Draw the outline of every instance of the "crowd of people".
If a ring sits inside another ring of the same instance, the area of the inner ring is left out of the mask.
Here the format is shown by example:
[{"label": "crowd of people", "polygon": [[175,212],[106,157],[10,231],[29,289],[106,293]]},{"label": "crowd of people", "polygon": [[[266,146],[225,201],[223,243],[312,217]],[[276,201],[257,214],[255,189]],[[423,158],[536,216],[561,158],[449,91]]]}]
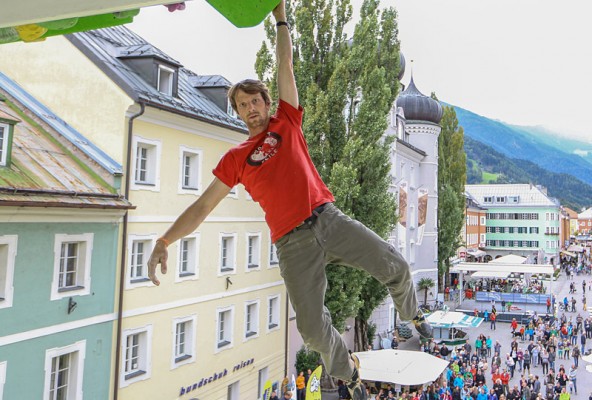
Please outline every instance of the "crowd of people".
[{"label": "crowd of people", "polygon": [[[549,314],[540,315],[536,313],[524,324],[514,319],[510,322],[511,339],[505,349],[501,343],[490,335],[482,334],[473,342],[458,346],[449,347],[434,340],[421,344],[421,350],[449,361],[449,365],[441,378],[425,388],[409,388],[405,390],[391,386],[377,385],[375,389],[370,385],[368,392],[369,399],[426,400],[569,400],[571,396],[578,394],[577,371],[582,356],[590,352],[585,346],[592,337],[592,316],[578,310],[576,315],[570,311],[554,313],[555,298],[552,303],[548,305]],[[484,313],[484,317],[490,324],[491,333],[495,335],[497,311],[493,302],[492,307]],[[584,300],[586,289],[586,282],[583,282]]]}]

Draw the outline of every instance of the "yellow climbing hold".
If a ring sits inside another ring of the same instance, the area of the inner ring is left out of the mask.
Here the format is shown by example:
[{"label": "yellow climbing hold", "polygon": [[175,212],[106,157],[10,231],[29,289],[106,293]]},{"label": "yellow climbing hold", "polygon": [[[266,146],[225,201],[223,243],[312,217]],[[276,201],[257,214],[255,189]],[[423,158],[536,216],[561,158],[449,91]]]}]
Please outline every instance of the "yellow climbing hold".
[{"label": "yellow climbing hold", "polygon": [[30,42],[35,41],[41,38],[49,29],[43,27],[36,24],[28,24],[26,25],[16,26],[15,28],[18,33],[19,37],[25,42]]}]

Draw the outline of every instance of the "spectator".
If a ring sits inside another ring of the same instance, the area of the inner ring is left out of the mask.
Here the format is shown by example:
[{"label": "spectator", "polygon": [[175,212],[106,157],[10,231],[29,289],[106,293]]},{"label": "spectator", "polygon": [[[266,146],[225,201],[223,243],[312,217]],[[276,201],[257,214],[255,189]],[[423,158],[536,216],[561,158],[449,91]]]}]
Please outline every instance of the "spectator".
[{"label": "spectator", "polygon": [[577,395],[577,367],[574,363],[574,365],[572,365],[569,371],[569,375],[568,376],[570,384],[570,393],[572,392],[572,388],[576,395]]}]

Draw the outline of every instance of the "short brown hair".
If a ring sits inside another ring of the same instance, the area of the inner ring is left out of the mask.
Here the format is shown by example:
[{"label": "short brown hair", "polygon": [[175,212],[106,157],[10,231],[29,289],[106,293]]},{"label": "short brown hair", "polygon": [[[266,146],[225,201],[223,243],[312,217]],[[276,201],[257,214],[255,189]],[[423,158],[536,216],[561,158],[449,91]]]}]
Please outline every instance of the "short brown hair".
[{"label": "short brown hair", "polygon": [[235,98],[239,90],[249,94],[254,94],[261,93],[262,97],[267,105],[271,104],[271,99],[268,88],[262,81],[253,79],[245,79],[233,85],[230,89],[228,93],[228,97],[230,101],[232,107],[237,113],[238,111],[237,106]]}]

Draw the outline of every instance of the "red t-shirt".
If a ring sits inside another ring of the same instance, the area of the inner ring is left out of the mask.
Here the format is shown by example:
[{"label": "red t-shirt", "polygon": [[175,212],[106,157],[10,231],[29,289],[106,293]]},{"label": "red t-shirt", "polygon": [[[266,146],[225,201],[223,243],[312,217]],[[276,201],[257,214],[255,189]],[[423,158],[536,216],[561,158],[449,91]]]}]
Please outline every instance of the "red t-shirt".
[{"label": "red t-shirt", "polygon": [[288,103],[280,100],[276,114],[271,117],[268,128],[257,135],[248,139],[227,152],[213,171],[214,175],[231,188],[241,182],[253,199],[260,204],[265,213],[266,221],[271,231],[272,242],[276,241],[311,215],[313,209],[322,204],[334,201],[334,197],[321,179],[309,155],[307,145],[301,127],[303,111],[302,107],[296,109]]}]

